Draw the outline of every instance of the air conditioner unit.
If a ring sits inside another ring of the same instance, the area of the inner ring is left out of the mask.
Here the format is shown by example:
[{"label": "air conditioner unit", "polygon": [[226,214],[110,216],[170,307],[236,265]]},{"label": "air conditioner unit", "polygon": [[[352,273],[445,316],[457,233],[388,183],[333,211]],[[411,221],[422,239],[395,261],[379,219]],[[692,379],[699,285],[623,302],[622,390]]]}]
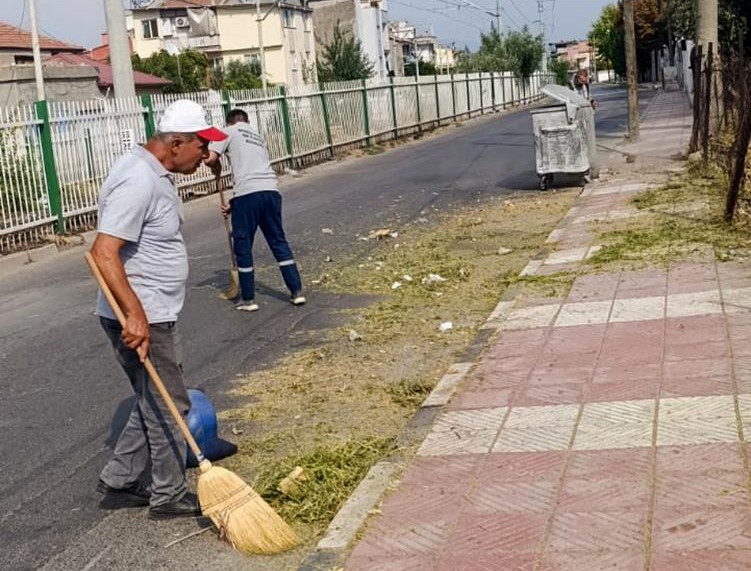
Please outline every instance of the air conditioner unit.
[{"label": "air conditioner unit", "polygon": [[186,17],[179,17],[175,18],[175,26],[178,28],[186,28],[190,26],[189,19]]}]

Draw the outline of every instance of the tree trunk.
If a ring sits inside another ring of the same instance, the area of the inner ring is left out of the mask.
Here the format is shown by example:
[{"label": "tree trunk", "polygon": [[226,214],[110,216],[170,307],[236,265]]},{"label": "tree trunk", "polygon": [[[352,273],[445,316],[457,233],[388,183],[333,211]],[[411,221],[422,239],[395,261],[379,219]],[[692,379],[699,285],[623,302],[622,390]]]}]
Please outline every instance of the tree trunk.
[{"label": "tree trunk", "polygon": [[637,74],[636,40],[635,35],[634,10],[634,0],[624,0],[623,4],[624,12],[625,38],[628,96],[628,110],[629,114],[628,125],[628,136],[631,141],[636,141],[639,137],[639,104]]},{"label": "tree trunk", "polygon": [[708,47],[711,43],[714,47],[714,58],[713,67],[715,71],[711,77],[710,134],[714,134],[719,125],[722,113],[721,94],[722,90],[721,77],[720,45],[718,35],[718,25],[719,11],[718,0],[697,0],[697,22],[696,26],[697,32],[697,44],[702,46],[705,54],[708,53]]}]

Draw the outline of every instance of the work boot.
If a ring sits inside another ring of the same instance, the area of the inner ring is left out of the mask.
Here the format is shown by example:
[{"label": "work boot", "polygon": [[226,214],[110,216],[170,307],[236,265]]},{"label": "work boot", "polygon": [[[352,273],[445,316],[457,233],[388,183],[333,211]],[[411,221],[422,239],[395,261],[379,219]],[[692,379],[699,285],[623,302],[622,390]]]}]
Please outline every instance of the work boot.
[{"label": "work boot", "polygon": [[195,494],[188,492],[183,497],[177,500],[149,508],[149,518],[153,520],[160,520],[184,517],[197,517],[201,516],[201,511],[197,496]]},{"label": "work boot", "polygon": [[115,509],[121,507],[144,507],[149,505],[150,493],[144,486],[137,482],[125,488],[112,488],[100,479],[96,488],[97,492],[103,495],[101,506],[106,509]]}]

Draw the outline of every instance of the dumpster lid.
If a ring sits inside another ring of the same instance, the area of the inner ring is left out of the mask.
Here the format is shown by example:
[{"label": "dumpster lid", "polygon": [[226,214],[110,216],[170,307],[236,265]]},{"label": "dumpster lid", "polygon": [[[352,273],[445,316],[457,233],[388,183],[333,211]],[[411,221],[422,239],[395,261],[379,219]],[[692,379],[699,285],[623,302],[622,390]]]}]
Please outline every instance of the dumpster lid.
[{"label": "dumpster lid", "polygon": [[547,84],[541,88],[541,92],[557,100],[565,105],[569,123],[573,122],[578,110],[584,108],[592,106],[590,101],[580,95],[567,87],[555,84]]},{"label": "dumpster lid", "polygon": [[541,88],[541,92],[561,102],[573,107],[584,108],[588,107],[591,105],[590,101],[568,88],[567,87],[555,84],[547,84]]}]

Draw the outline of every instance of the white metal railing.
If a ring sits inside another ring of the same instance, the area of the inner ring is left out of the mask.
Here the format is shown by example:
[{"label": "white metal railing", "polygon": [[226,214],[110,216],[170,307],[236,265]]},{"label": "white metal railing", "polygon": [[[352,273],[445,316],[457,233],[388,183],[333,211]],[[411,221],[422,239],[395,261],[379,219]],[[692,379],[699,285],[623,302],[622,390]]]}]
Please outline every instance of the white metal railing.
[{"label": "white metal railing", "polygon": [[[537,74],[524,82],[507,72],[495,74],[465,74],[379,79],[296,86],[286,91],[283,87],[225,92],[209,91],[194,93],[146,96],[138,98],[45,103],[0,109],[0,254],[41,239],[55,229],[78,228],[92,223],[101,184],[115,161],[124,153],[147,140],[170,102],[187,97],[203,105],[211,124],[222,127],[227,110],[240,107],[248,113],[251,124],[265,137],[272,162],[294,165],[317,160],[320,153],[334,153],[337,147],[364,144],[433,126],[439,123],[537,99],[540,87],[553,79],[549,75]],[[202,167],[192,175],[175,177],[183,198],[213,191],[213,178],[208,168]],[[225,161],[224,174],[230,174],[229,166]]]}]

